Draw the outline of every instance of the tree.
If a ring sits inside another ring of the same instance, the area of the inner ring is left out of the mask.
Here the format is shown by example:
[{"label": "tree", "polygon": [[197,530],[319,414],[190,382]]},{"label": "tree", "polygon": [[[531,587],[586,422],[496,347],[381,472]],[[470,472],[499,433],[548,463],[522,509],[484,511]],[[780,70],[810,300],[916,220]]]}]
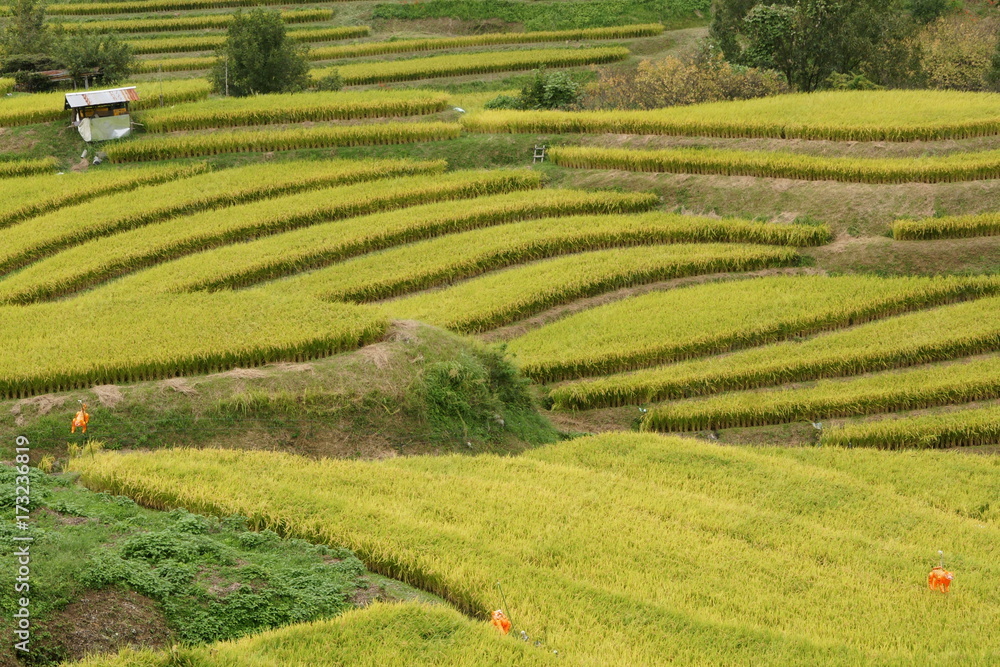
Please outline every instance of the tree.
[{"label": "tree", "polygon": [[0,42],[5,60],[8,56],[17,55],[33,55],[46,53],[51,45],[51,36],[45,22],[44,4],[38,0],[15,0],[10,6],[10,17],[4,21],[0,30]]},{"label": "tree", "polygon": [[67,34],[59,43],[55,51],[56,58],[69,72],[75,82],[89,82],[95,75],[99,77],[103,85],[112,85],[126,79],[134,69],[136,61],[131,45],[121,40],[115,34],[96,34],[82,32]]},{"label": "tree", "polygon": [[[746,10],[739,22],[734,23],[735,36],[720,44],[730,61],[756,67],[776,69],[784,73],[790,84],[805,92],[814,90],[828,80],[831,74],[856,72],[881,82],[900,79],[912,62],[910,41],[915,27],[895,0],[791,0],[772,4],[756,4]],[[745,5],[747,0],[718,0],[719,5],[730,5],[724,14],[732,22]]]},{"label": "tree", "polygon": [[257,8],[246,13],[237,12],[229,26],[226,44],[218,53],[218,57],[209,78],[216,92],[237,96],[282,92],[296,92],[309,86],[309,67],[306,57],[306,47],[298,45],[287,38],[284,24],[278,12],[270,12]]}]

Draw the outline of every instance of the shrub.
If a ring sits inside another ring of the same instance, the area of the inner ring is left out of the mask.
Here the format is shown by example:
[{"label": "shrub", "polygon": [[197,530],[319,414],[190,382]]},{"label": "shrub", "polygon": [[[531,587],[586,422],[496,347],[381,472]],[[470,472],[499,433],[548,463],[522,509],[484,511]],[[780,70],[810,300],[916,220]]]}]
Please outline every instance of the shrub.
[{"label": "shrub", "polygon": [[485,109],[509,109],[518,110],[523,108],[521,100],[519,96],[504,95],[500,95],[483,104]]},{"label": "shrub", "polygon": [[939,19],[927,27],[921,35],[922,56],[921,65],[928,84],[932,88],[975,91],[988,89],[990,72],[994,65],[995,52],[997,48],[997,31],[988,21],[964,16],[950,16]]},{"label": "shrub", "polygon": [[342,78],[337,70],[332,70],[316,82],[316,89],[320,91],[339,91],[343,88],[344,83]]},{"label": "shrub", "polygon": [[574,105],[578,100],[580,95],[579,86],[563,71],[548,72],[542,68],[535,71],[532,80],[523,87],[519,96],[522,108],[529,109],[551,109],[564,108]]},{"label": "shrub", "polygon": [[849,74],[843,74],[835,72],[829,76],[826,82],[829,88],[835,90],[884,90],[884,87],[876,84],[862,74],[853,73]]},{"label": "shrub", "polygon": [[672,56],[659,61],[642,60],[635,70],[604,70],[598,81],[587,87],[584,106],[594,108],[649,109],[706,102],[746,99],[788,93],[788,86],[781,75],[771,70],[733,66],[716,55],[704,59],[684,61]]},{"label": "shrub", "polygon": [[237,12],[229,26],[226,44],[220,51],[210,76],[214,91],[237,96],[283,92],[295,92],[306,88],[309,82],[309,68],[306,58],[306,47],[296,44],[287,37],[284,24],[279,13],[256,8],[246,13]]}]

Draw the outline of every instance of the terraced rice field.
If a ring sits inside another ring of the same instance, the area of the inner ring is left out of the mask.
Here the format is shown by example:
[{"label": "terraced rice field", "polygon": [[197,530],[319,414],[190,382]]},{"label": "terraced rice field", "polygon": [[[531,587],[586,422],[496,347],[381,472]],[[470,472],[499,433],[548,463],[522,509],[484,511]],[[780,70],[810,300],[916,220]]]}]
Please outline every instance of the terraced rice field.
[{"label": "terraced rice field", "polygon": [[[74,30],[117,30],[143,50],[145,72],[166,72],[162,81],[139,81],[141,133],[101,148],[111,163],[72,173],[80,154],[0,161],[0,396],[2,400],[324,357],[381,341],[396,320],[416,320],[493,343],[529,378],[545,412],[571,440],[516,456],[401,457],[378,462],[308,459],[270,451],[190,450],[105,454],[73,461],[86,484],[156,507],[248,516],[255,527],[354,549],[370,568],[443,596],[449,606],[381,605],[220,645],[89,659],[88,665],[394,664],[881,664],[989,664],[997,661],[997,459],[915,449],[977,448],[1000,444],[1000,270],[990,238],[999,235],[1000,95],[926,91],[827,92],[646,111],[483,111],[511,73],[620,63],[664,46],[663,25],[646,23],[566,30],[390,35],[356,4],[280,8],[292,35],[311,45],[314,80],[337,71],[349,89],[233,99],[212,96],[204,79],[169,78],[207,67],[239,0],[133,0],[49,5]],[[63,123],[62,92],[0,98],[0,128],[13,132]],[[962,575],[948,599],[928,592],[921,578],[943,547]],[[796,188],[872,214],[857,225],[815,212]],[[505,604],[531,642],[500,638],[484,621],[499,604]],[[741,445],[743,439],[770,444],[823,444],[816,447],[720,447],[705,438]],[[744,192],[773,194],[774,211],[753,210]],[[946,272],[919,264],[920,253],[945,255]],[[849,260],[873,249],[885,253],[856,270]],[[546,163],[531,164],[532,147],[549,145]],[[894,210],[926,195],[918,216]],[[497,600],[497,579],[510,600]]]}]

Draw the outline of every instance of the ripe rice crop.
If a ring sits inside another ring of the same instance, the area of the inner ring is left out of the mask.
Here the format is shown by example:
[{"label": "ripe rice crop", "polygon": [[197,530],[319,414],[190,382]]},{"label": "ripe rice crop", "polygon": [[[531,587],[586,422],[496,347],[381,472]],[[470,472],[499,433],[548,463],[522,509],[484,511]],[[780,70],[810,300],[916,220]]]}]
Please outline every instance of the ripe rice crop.
[{"label": "ripe rice crop", "polygon": [[[166,18],[128,19],[60,23],[61,28],[69,32],[113,32],[117,34],[157,32],[226,28],[232,21],[232,14],[208,14],[199,16],[183,16]],[[281,12],[282,21],[289,24],[323,21],[333,18],[333,11],[329,9],[306,9]]]},{"label": "ripe rice crop", "polygon": [[[318,61],[353,58],[389,54],[422,52],[436,50],[512,44],[524,44],[555,41],[611,39],[631,38],[659,34],[664,29],[661,24],[622,26],[576,30],[498,33],[491,33],[454,37],[401,40],[387,40],[312,48],[307,55],[310,60]],[[169,71],[185,71],[211,68],[214,58],[210,57],[191,57],[139,61],[139,72]],[[143,53],[159,53],[167,50],[148,50]],[[176,50],[202,50],[186,48]],[[519,66],[513,69],[523,69]]]},{"label": "ripe rice crop", "polygon": [[[69,120],[68,112],[64,110],[65,92],[51,92],[19,96],[6,100],[0,101],[0,127],[6,127],[47,122],[58,120]],[[209,97],[210,86],[207,80],[194,79],[192,80],[171,80],[160,83],[148,82],[135,84],[140,98],[138,102],[132,103],[131,109],[135,111],[158,106],[160,102],[161,86],[164,104],[172,104],[200,100]]]},{"label": "ripe rice crop", "polygon": [[[155,38],[129,40],[135,54],[150,54],[180,52],[209,51],[217,49],[225,44],[227,38],[225,34],[217,35],[202,35],[183,37]],[[371,28],[364,26],[340,26],[315,29],[289,30],[286,34],[290,40],[298,42],[321,42],[368,36]],[[156,68],[141,67],[139,71],[156,71]]]},{"label": "ripe rice crop", "polygon": [[[516,456],[486,454],[358,460],[315,459],[262,450],[184,449],[102,454],[73,460],[85,485],[161,509],[181,508],[219,516],[244,515],[253,527],[353,550],[369,568],[438,594],[488,629],[488,612],[503,605],[529,643],[494,634],[492,643],[471,632],[445,632],[418,615],[412,622],[363,624],[350,634],[318,635],[315,624],[293,626],[226,644],[194,648],[190,665],[480,664],[508,645],[530,648],[522,655],[501,654],[500,664],[648,665],[655,664],[737,665],[990,664],[1000,642],[1000,605],[994,592],[1000,569],[995,553],[1000,534],[999,484],[995,459],[931,451],[893,452],[831,448],[725,447],[693,439],[633,433],[613,433],[561,442]],[[958,576],[947,599],[926,588],[926,572],[937,563],[941,540]],[[454,637],[482,652],[455,653]],[[344,624],[362,621],[369,609],[342,617]],[[501,600],[495,582],[502,581],[506,602]]]},{"label": "ripe rice crop", "polygon": [[14,78],[0,78],[0,95],[5,95],[13,91],[16,81]]},{"label": "ripe rice crop", "polygon": [[0,397],[7,399],[92,386],[96,384],[138,382],[179,375],[215,372],[239,366],[318,357],[353,348],[377,340],[387,325],[374,309],[328,303],[321,306],[312,300],[276,295],[219,294],[144,295],[140,298],[110,300],[85,296],[63,302],[22,307],[0,307]]},{"label": "ripe rice crop", "polygon": [[19,160],[0,161],[0,178],[9,178],[50,172],[57,166],[57,160],[51,156],[47,158]]},{"label": "ripe rice crop", "polygon": [[205,164],[181,167],[173,166],[144,167],[85,173],[72,172],[64,174],[20,177],[15,181],[8,181],[8,186],[0,192],[0,229],[16,222],[51,211],[85,202],[102,196],[198,174],[206,170]]},{"label": "ripe rice crop", "polygon": [[964,447],[1000,444],[1000,406],[995,406],[913,417],[885,419],[877,421],[854,423],[832,428],[824,428],[821,438],[821,444],[843,447],[874,447],[882,449],[915,449]]},{"label": "ripe rice crop", "polygon": [[817,156],[771,151],[750,151],[686,148],[655,150],[612,149],[592,147],[552,147],[548,153],[553,163],[563,167],[593,169],[614,169],[627,171],[745,176],[883,184],[917,182],[932,183],[1000,178],[1000,151],[957,153],[940,157],[904,158],[866,158]]},{"label": "ripe rice crop", "polygon": [[689,136],[786,138],[871,141],[900,141],[956,139],[1000,134],[1000,96],[990,93],[920,90],[888,90],[884,91],[833,91],[775,96],[732,102],[718,102],[644,111],[485,111],[462,119],[466,129],[475,132],[655,134]]},{"label": "ripe rice crop", "polygon": [[[268,280],[326,266],[352,256],[434,236],[533,218],[591,213],[620,213],[647,210],[658,204],[658,198],[649,194],[534,189],[416,206],[313,226],[237,245],[217,248],[151,268],[105,286],[106,293],[140,293],[146,291],[164,291],[209,290],[245,287]],[[275,288],[297,293],[323,296],[328,292],[327,271],[318,271],[288,279]],[[537,188],[541,182],[525,181],[523,186]]]},{"label": "ripe rice crop", "polygon": [[202,135],[172,136],[127,140],[105,147],[110,162],[122,162],[170,159],[238,152],[275,151],[346,146],[396,144],[444,140],[458,138],[462,127],[456,124],[436,123],[393,123],[331,127],[300,128],[285,130],[241,131],[216,132]]},{"label": "ripe rice crop", "polygon": [[1000,235],[1000,213],[987,213],[975,215],[949,216],[916,220],[896,220],[892,226],[893,238],[897,240],[924,240],[954,238],[961,238]]},{"label": "ripe rice crop", "polygon": [[1000,358],[989,357],[980,360],[942,365],[934,365],[843,380],[824,380],[803,388],[784,388],[722,394],[717,396],[665,404],[650,410],[642,420],[643,430],[681,431],[758,426],[807,420],[815,422],[829,418],[920,409],[936,406],[1000,398]]},{"label": "ripe rice crop", "polygon": [[[887,279],[869,276],[787,276],[689,286],[630,298],[574,314],[530,332],[509,342],[508,347],[523,372],[538,382],[548,382],[620,372],[794,338],[806,334],[857,325],[867,321],[950,302],[1000,293],[1000,280],[993,278],[937,278],[907,277]],[[727,304],[713,309],[705,304]]]},{"label": "ripe rice crop", "polygon": [[614,215],[580,216],[519,222],[433,239],[356,258],[304,276],[295,282],[295,287],[324,298],[359,302],[379,300],[464,279],[517,264],[578,252],[619,247],[700,241],[745,242],[744,238],[726,238],[725,230],[714,229],[719,221],[660,213],[638,215]]},{"label": "ripe rice crop", "polygon": [[540,651],[524,642],[502,641],[493,627],[475,622],[446,605],[415,602],[384,602],[374,601],[363,607],[348,611],[332,618],[280,627],[236,640],[208,645],[172,646],[169,652],[126,648],[116,655],[96,655],[72,664],[76,667],[150,667],[169,664],[170,660],[206,667],[223,663],[237,665],[266,655],[273,665],[308,665],[312,667],[332,667],[336,665],[468,665],[487,662],[498,665],[533,665],[539,663]]},{"label": "ripe rice crop", "polygon": [[992,296],[976,300],[908,314],[859,326],[851,329],[826,333],[801,342],[783,342],[703,360],[690,361],[588,381],[582,381],[556,387],[551,394],[555,407],[562,409],[580,409],[635,404],[806,381],[830,377],[840,377],[959,358],[970,355],[1000,350],[1000,297]]},{"label": "ripe rice crop", "polygon": [[355,85],[396,82],[419,79],[533,69],[544,67],[569,67],[582,65],[606,63],[624,59],[630,54],[627,49],[619,47],[575,48],[470,53],[378,62],[350,64],[326,69],[312,70],[312,77],[317,80],[333,72],[339,73],[345,84]]},{"label": "ripe rice crop", "polygon": [[569,301],[625,287],[686,276],[731,271],[746,271],[797,264],[799,258],[794,250],[767,246],[714,244],[691,244],[606,250],[566,256],[500,271],[467,281],[446,289],[418,294],[386,303],[383,310],[395,319],[414,319],[466,333],[475,333],[507,324]]},{"label": "ripe rice crop", "polygon": [[8,272],[67,247],[87,240],[162,221],[175,217],[313,189],[395,175],[443,172],[445,162],[416,162],[404,160],[365,161],[331,160],[296,162],[294,170],[281,163],[246,166],[200,175],[109,196],[99,200],[63,209],[0,230],[0,274]]},{"label": "ripe rice crop", "polygon": [[529,171],[457,171],[444,174],[401,176],[376,162],[362,179],[359,168],[352,179],[356,184],[309,191],[221,209],[210,210],[94,239],[27,267],[0,282],[0,300],[10,303],[27,303],[64,295],[161,262],[205,249],[320,223],[423,203],[511,191],[540,184],[539,176]]},{"label": "ripe rice crop", "polygon": [[221,98],[144,112],[139,118],[148,132],[166,132],[224,127],[357,119],[428,114],[444,111],[448,106],[448,95],[423,91],[352,91],[348,92],[322,92],[264,95],[241,98]]},{"label": "ripe rice crop", "polygon": [[572,30],[521,32],[490,33],[452,37],[400,40],[390,40],[315,48],[310,51],[309,57],[313,60],[328,60],[344,58],[353,58],[377,55],[511,44],[524,44],[544,42],[614,39],[625,39],[657,35],[663,33],[664,27],[658,24],[646,24]]},{"label": "ripe rice crop", "polygon": [[117,2],[83,2],[57,3],[46,5],[45,12],[50,15],[87,15],[120,14],[207,9],[302,4],[307,4],[311,0],[129,0]]}]

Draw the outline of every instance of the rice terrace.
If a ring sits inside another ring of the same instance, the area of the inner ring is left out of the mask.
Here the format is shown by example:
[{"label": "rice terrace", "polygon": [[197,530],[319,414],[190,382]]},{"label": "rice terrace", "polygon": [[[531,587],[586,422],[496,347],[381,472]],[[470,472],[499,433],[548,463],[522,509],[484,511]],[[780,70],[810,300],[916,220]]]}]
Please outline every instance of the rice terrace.
[{"label": "rice terrace", "polygon": [[779,0],[777,4],[736,0],[4,0],[0,19],[0,666],[246,667],[373,665],[1000,665],[1000,7],[995,0]]}]

